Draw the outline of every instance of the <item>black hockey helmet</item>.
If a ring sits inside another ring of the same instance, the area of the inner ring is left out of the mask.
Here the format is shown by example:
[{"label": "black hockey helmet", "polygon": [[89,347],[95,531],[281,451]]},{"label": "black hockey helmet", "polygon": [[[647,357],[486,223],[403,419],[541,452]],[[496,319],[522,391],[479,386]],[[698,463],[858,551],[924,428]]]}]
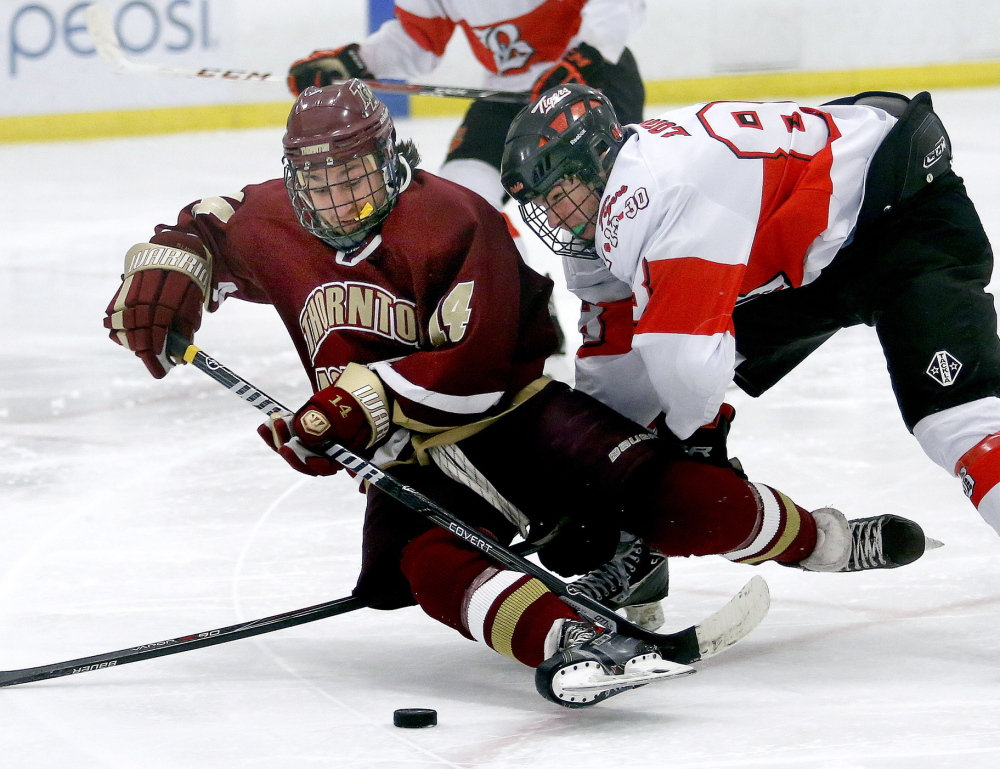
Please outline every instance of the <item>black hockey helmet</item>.
[{"label": "black hockey helmet", "polygon": [[625,133],[608,98],[599,91],[583,84],[565,84],[546,91],[533,103],[522,109],[510,126],[505,143],[501,167],[501,180],[506,192],[519,202],[526,224],[557,254],[589,258],[596,258],[593,241],[581,239],[565,228],[550,226],[544,207],[538,204],[560,180],[574,178],[590,186],[599,200],[603,192],[608,173],[625,139]]},{"label": "black hockey helmet", "polygon": [[338,249],[349,250],[361,243],[390,214],[400,190],[401,165],[395,141],[395,129],[388,109],[361,80],[353,79],[340,84],[306,88],[297,99],[290,113],[283,141],[286,190],[299,221],[305,229]]}]

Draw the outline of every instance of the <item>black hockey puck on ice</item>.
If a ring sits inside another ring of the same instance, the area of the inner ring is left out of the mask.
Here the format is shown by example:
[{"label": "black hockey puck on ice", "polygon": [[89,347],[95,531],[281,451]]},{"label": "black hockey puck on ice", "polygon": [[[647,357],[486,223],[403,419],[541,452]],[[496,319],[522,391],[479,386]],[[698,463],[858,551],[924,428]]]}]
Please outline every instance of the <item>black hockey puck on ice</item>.
[{"label": "black hockey puck on ice", "polygon": [[394,726],[404,728],[423,728],[437,725],[437,711],[432,709],[420,708],[406,708],[395,710],[393,714],[393,722]]}]

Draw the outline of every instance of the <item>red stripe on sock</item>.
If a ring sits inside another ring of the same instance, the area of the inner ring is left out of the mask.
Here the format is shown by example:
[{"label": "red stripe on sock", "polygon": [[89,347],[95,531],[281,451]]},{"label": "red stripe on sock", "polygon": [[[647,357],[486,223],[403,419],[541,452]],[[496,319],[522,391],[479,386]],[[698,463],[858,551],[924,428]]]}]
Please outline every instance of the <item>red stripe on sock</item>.
[{"label": "red stripe on sock", "polygon": [[962,480],[965,492],[977,508],[985,495],[1000,482],[1000,446],[1000,432],[987,437],[963,455],[956,464],[955,472]]}]

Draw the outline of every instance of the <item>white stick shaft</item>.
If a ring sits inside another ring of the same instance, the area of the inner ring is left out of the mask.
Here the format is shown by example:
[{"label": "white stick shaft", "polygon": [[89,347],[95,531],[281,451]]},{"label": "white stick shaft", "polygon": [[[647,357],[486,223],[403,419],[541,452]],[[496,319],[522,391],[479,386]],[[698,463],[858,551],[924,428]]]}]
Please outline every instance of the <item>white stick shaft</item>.
[{"label": "white stick shaft", "polygon": [[186,68],[137,63],[127,58],[118,41],[110,11],[107,7],[99,2],[86,7],[85,16],[87,29],[99,56],[116,71],[130,73],[177,76],[182,77],[273,83],[284,85],[286,81],[284,76],[265,72],[211,68]]},{"label": "white stick shaft", "polygon": [[[100,57],[117,72],[123,73],[208,79],[286,85],[286,77],[265,71],[258,71],[207,67],[199,68],[172,67],[134,62],[128,58],[118,41],[110,10],[104,4],[94,3],[87,7],[85,14],[87,30]],[[467,88],[455,86],[443,86],[388,82],[376,80],[364,80],[366,84],[375,92],[474,99],[526,105],[530,98],[528,93]]]}]

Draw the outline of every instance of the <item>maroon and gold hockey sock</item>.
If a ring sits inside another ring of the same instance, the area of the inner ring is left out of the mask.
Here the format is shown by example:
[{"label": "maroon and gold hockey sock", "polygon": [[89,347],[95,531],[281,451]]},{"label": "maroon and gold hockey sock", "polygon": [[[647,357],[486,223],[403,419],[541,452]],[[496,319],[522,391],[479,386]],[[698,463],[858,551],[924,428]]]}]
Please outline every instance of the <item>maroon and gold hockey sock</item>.
[{"label": "maroon and gold hockey sock", "polygon": [[464,598],[462,608],[464,625],[474,638],[485,643],[498,652],[532,667],[537,667],[554,649],[547,649],[546,641],[555,621],[561,619],[580,619],[575,613],[536,579],[518,572],[488,567],[469,587]]},{"label": "maroon and gold hockey sock", "polygon": [[811,514],[798,506],[784,494],[766,485],[752,483],[759,500],[758,523],[752,535],[738,548],[723,555],[728,559],[739,563],[758,564],[768,560],[773,560],[783,563],[797,563],[810,554],[816,546],[816,524]]},{"label": "maroon and gold hockey sock", "polygon": [[401,564],[417,602],[429,616],[469,637],[483,642],[500,653],[531,667],[537,667],[553,649],[546,647],[546,641],[558,619],[580,619],[571,609],[536,579],[524,574],[500,568],[466,545],[457,537],[443,530],[431,530],[406,546]]}]

